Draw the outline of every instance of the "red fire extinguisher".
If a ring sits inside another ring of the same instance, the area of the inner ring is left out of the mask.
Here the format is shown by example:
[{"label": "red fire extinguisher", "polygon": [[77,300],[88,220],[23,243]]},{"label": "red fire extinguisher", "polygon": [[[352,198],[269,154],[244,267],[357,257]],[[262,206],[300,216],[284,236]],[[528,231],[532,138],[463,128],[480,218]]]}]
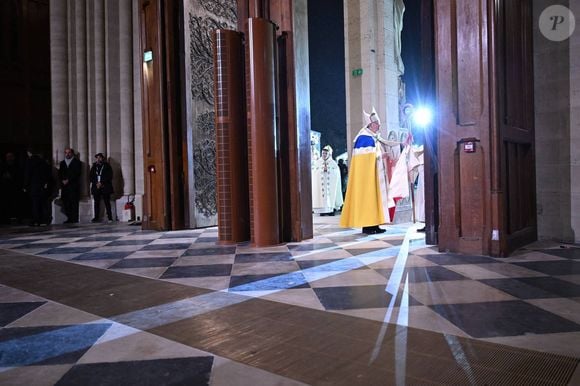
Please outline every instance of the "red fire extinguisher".
[{"label": "red fire extinguisher", "polygon": [[128,196],[127,197],[127,201],[124,206],[123,216],[123,220],[129,222],[134,221],[135,219],[135,207],[134,203],[135,197],[130,195]]}]

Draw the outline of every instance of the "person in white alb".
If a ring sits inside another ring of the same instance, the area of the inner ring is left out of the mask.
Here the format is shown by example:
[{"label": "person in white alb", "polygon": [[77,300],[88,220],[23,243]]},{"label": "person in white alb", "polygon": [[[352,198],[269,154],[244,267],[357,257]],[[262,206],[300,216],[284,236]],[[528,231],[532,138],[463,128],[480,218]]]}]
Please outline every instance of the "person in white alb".
[{"label": "person in white alb", "polygon": [[337,164],[332,158],[332,148],[328,145],[322,149],[320,158],[312,164],[312,205],[314,213],[318,213],[322,215],[334,215],[335,211],[341,209],[343,202],[341,180],[340,170]]}]

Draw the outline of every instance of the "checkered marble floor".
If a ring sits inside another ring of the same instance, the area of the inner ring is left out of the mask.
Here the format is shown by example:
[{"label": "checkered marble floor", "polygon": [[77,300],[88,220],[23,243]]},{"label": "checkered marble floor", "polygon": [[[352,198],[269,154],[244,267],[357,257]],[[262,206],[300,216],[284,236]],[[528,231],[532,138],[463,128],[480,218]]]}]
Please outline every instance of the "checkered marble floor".
[{"label": "checkered marble floor", "polygon": [[242,375],[246,384],[280,385],[284,386],[301,385],[301,383],[223,358],[129,326],[85,312],[15,289],[0,285],[0,385],[159,385],[224,385],[241,384],[234,381]]},{"label": "checkered marble floor", "polygon": [[[388,225],[386,234],[365,236],[359,230],[338,228],[336,218],[315,217],[315,237],[311,240],[268,248],[252,248],[249,244],[217,245],[217,228],[164,232],[145,231],[129,225],[108,225],[56,226],[43,230],[5,229],[0,232],[0,250],[73,263],[207,290],[204,307],[216,308],[257,298],[328,312],[553,353],[580,358],[580,246],[538,242],[503,259],[439,253],[435,247],[426,246],[423,235],[411,224]],[[150,368],[152,380],[184,365],[192,370],[185,377],[199,384],[225,384],[237,373],[246,373],[249,379],[261,379],[256,384],[298,384],[293,381],[170,341],[146,332],[156,326],[145,323],[135,328],[123,323],[123,318],[104,319],[7,286],[0,286],[0,355],[0,379],[0,384],[10,384],[9,380],[45,379],[45,384],[86,384],[90,373],[105,376],[125,369]],[[109,356],[115,344],[130,348],[118,358]],[[51,343],[55,340],[71,343],[60,353]],[[200,306],[196,304],[186,312],[195,313]],[[10,344],[19,337],[19,349]],[[167,310],[162,307],[154,311],[161,314]],[[29,345],[22,349],[22,339]]]}]

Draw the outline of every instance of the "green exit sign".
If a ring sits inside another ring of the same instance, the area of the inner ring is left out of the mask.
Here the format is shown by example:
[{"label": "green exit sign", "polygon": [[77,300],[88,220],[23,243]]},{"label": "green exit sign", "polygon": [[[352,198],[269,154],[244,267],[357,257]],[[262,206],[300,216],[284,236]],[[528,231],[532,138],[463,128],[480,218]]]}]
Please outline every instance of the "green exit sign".
[{"label": "green exit sign", "polygon": [[357,77],[362,76],[363,72],[363,69],[361,68],[356,69],[352,70],[352,75],[353,77]]},{"label": "green exit sign", "polygon": [[143,55],[143,61],[147,63],[152,61],[153,59],[153,52],[150,50],[146,51],[145,51]]}]

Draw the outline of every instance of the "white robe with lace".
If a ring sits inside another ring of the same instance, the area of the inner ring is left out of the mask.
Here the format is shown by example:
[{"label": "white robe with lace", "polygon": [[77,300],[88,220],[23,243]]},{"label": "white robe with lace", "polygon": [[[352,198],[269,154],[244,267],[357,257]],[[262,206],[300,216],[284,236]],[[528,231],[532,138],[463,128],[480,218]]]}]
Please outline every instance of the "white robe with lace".
[{"label": "white robe with lace", "polygon": [[312,205],[314,213],[329,213],[341,208],[343,204],[340,171],[336,162],[330,156],[325,160],[321,157],[312,165]]}]

